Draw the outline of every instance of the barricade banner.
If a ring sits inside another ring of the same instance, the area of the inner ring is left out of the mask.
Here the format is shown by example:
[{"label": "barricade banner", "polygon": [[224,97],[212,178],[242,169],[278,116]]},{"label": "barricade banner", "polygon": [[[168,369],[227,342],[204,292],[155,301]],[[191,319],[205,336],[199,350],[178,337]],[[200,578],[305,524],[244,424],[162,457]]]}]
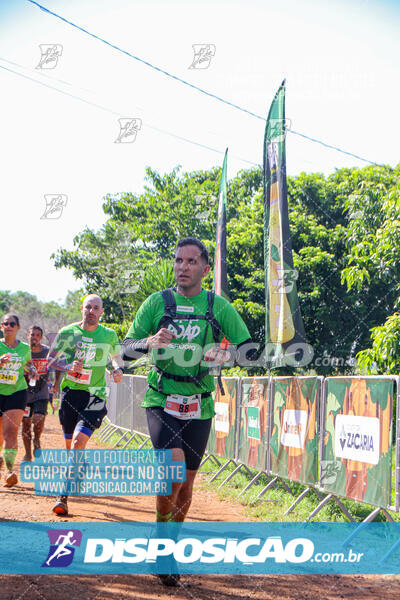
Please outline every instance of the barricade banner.
[{"label": "barricade banner", "polygon": [[207,448],[209,453],[225,458],[236,459],[236,429],[235,425],[237,419],[239,378],[222,378],[222,383],[225,394],[222,394],[217,381],[215,392],[213,392],[214,402],[214,406],[216,414],[212,422],[209,440]]},{"label": "barricade banner", "polygon": [[273,378],[272,411],[272,425],[270,447],[271,472],[276,475],[302,483],[314,485],[318,480],[318,423],[319,381],[318,377],[283,377],[281,378]]},{"label": "barricade banner", "polygon": [[394,381],[386,378],[326,378],[326,401],[324,411],[324,423],[321,465],[321,486],[326,490],[338,495],[378,506],[387,507],[391,506],[392,440],[392,424]]},{"label": "barricade banner", "polygon": [[106,370],[106,394],[107,402],[106,400],[107,416],[111,423],[115,424],[116,420],[117,392],[117,385],[119,384],[114,383],[110,377],[108,372]]},{"label": "barricade banner", "polygon": [[268,438],[267,434],[268,428],[268,378],[254,378],[242,378],[240,401],[240,424],[239,439],[238,460],[248,466],[262,471],[266,469],[266,455],[268,444]]},{"label": "barricade banner", "polygon": [[115,425],[128,430],[132,430],[133,426],[133,377],[130,375],[124,375],[121,382],[117,384],[116,411],[116,416]]},{"label": "barricade banner", "polygon": [[141,406],[144,399],[145,394],[148,388],[147,377],[135,375],[133,378],[133,391],[134,391],[132,400],[133,404],[133,414],[134,418],[133,423],[133,430],[143,434],[148,435],[148,430],[146,414],[146,409]]}]

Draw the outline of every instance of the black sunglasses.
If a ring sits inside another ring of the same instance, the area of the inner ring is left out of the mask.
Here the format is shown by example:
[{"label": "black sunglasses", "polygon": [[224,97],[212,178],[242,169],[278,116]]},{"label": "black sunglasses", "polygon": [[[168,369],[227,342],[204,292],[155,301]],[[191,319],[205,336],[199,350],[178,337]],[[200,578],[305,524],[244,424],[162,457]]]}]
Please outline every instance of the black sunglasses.
[{"label": "black sunglasses", "polygon": [[10,321],[12,322],[4,322],[1,324],[5,326],[7,325],[11,327],[14,327],[18,324],[14,321]]}]

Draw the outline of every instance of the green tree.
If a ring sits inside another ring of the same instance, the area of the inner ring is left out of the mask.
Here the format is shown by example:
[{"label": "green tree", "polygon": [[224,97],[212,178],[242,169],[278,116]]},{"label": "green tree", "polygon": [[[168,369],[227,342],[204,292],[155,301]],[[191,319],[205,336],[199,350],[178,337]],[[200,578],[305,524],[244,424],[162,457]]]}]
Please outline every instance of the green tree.
[{"label": "green tree", "polygon": [[[345,362],[369,344],[370,328],[381,325],[390,314],[397,297],[398,277],[389,291],[387,281],[397,273],[395,246],[383,249],[384,236],[390,235],[397,241],[397,226],[393,210],[387,203],[397,197],[398,171],[385,167],[368,167],[364,169],[342,169],[327,177],[321,174],[301,174],[288,180],[289,215],[295,268],[299,274],[297,285],[307,338],[319,359],[326,356],[342,360],[342,371],[352,369]],[[106,317],[107,321],[120,322],[133,315],[147,291],[140,284],[149,266],[161,259],[171,259],[178,238],[193,236],[202,239],[208,248],[213,262],[215,246],[215,230],[220,169],[182,173],[177,168],[164,175],[147,168],[147,185],[141,195],[123,194],[106,197],[103,207],[107,220],[100,232],[86,230],[74,239],[74,250],[59,250],[55,257],[55,266],[72,268],[76,277],[84,279],[86,291],[96,291],[105,298]],[[228,184],[228,279],[231,299],[248,325],[253,339],[264,344],[265,299],[264,284],[262,174],[260,168],[240,171]],[[381,240],[380,249],[369,265],[371,227],[374,228],[375,244]],[[389,266],[384,278],[379,266],[384,258]],[[331,367],[317,367],[321,375],[335,370]],[[205,281],[205,287],[212,288],[212,271]],[[387,215],[385,228],[381,230],[383,213]]]},{"label": "green tree", "polygon": [[368,167],[357,173],[353,173],[353,188],[344,200],[344,204],[349,216],[349,222],[346,233],[346,239],[349,250],[347,267],[343,271],[342,276],[347,285],[348,290],[356,290],[363,303],[363,319],[371,332],[372,344],[371,348],[365,348],[370,344],[369,335],[364,335],[360,342],[360,347],[364,349],[358,355],[360,367],[368,372],[375,369],[382,373],[397,373],[399,369],[398,349],[399,329],[399,316],[392,311],[399,308],[400,298],[400,259],[398,253],[400,241],[400,165],[393,169],[387,166],[375,167]]},{"label": "green tree", "polygon": [[27,292],[19,291],[12,293],[8,291],[0,291],[0,301],[2,304],[2,313],[8,312],[12,312],[19,317],[20,325],[20,330],[18,336],[21,340],[26,340],[27,333],[30,326],[34,325],[38,325],[43,329],[45,338],[50,344],[60,328],[68,324],[81,318],[80,306],[82,295],[82,290],[74,292],[69,292],[63,306],[53,301],[49,302],[40,302],[37,297]]}]

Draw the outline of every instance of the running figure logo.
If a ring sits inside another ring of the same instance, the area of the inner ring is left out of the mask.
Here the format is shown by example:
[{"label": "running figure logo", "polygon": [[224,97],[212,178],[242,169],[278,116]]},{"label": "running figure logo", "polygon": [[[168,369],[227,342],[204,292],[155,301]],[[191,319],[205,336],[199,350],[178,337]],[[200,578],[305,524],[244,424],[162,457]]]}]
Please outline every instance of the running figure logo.
[{"label": "running figure logo", "polygon": [[192,46],[194,53],[194,57],[189,69],[207,69],[211,63],[211,59],[214,55],[215,57],[216,47],[214,44],[193,44]]},{"label": "running figure logo", "polygon": [[67,196],[64,194],[44,194],[46,205],[43,215],[39,218],[49,220],[55,220],[60,218],[62,214],[63,209],[67,203]]},{"label": "running figure logo", "polygon": [[85,406],[85,411],[96,411],[101,410],[104,408],[105,404],[105,400],[101,398],[99,398],[93,395],[90,395],[89,401],[86,407]]},{"label": "running figure logo", "polygon": [[66,567],[71,564],[75,553],[75,548],[80,546],[82,537],[82,533],[80,530],[60,529],[52,529],[47,531],[50,543],[50,547],[47,558],[41,566],[44,567]]},{"label": "running figure logo", "polygon": [[137,133],[141,128],[142,124],[142,120],[138,118],[120,118],[118,120],[120,127],[120,131],[118,136],[114,143],[133,143],[136,139]]},{"label": "running figure logo", "polygon": [[40,44],[39,46],[41,53],[41,57],[36,69],[54,69],[57,65],[58,59],[61,55],[63,50],[63,46],[59,44]]}]

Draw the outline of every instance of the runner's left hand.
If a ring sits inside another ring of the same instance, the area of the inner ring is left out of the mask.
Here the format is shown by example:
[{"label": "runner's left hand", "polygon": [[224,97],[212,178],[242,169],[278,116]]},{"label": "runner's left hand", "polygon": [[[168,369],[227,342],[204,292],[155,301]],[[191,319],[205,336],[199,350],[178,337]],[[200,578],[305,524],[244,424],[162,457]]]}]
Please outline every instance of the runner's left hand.
[{"label": "runner's left hand", "polygon": [[215,366],[220,365],[229,360],[230,356],[230,351],[223,350],[218,347],[215,348],[212,348],[207,351],[204,357],[204,361],[209,362],[213,362]]},{"label": "runner's left hand", "polygon": [[122,381],[123,373],[121,369],[118,369],[111,371],[110,375],[115,383],[119,383]]}]

